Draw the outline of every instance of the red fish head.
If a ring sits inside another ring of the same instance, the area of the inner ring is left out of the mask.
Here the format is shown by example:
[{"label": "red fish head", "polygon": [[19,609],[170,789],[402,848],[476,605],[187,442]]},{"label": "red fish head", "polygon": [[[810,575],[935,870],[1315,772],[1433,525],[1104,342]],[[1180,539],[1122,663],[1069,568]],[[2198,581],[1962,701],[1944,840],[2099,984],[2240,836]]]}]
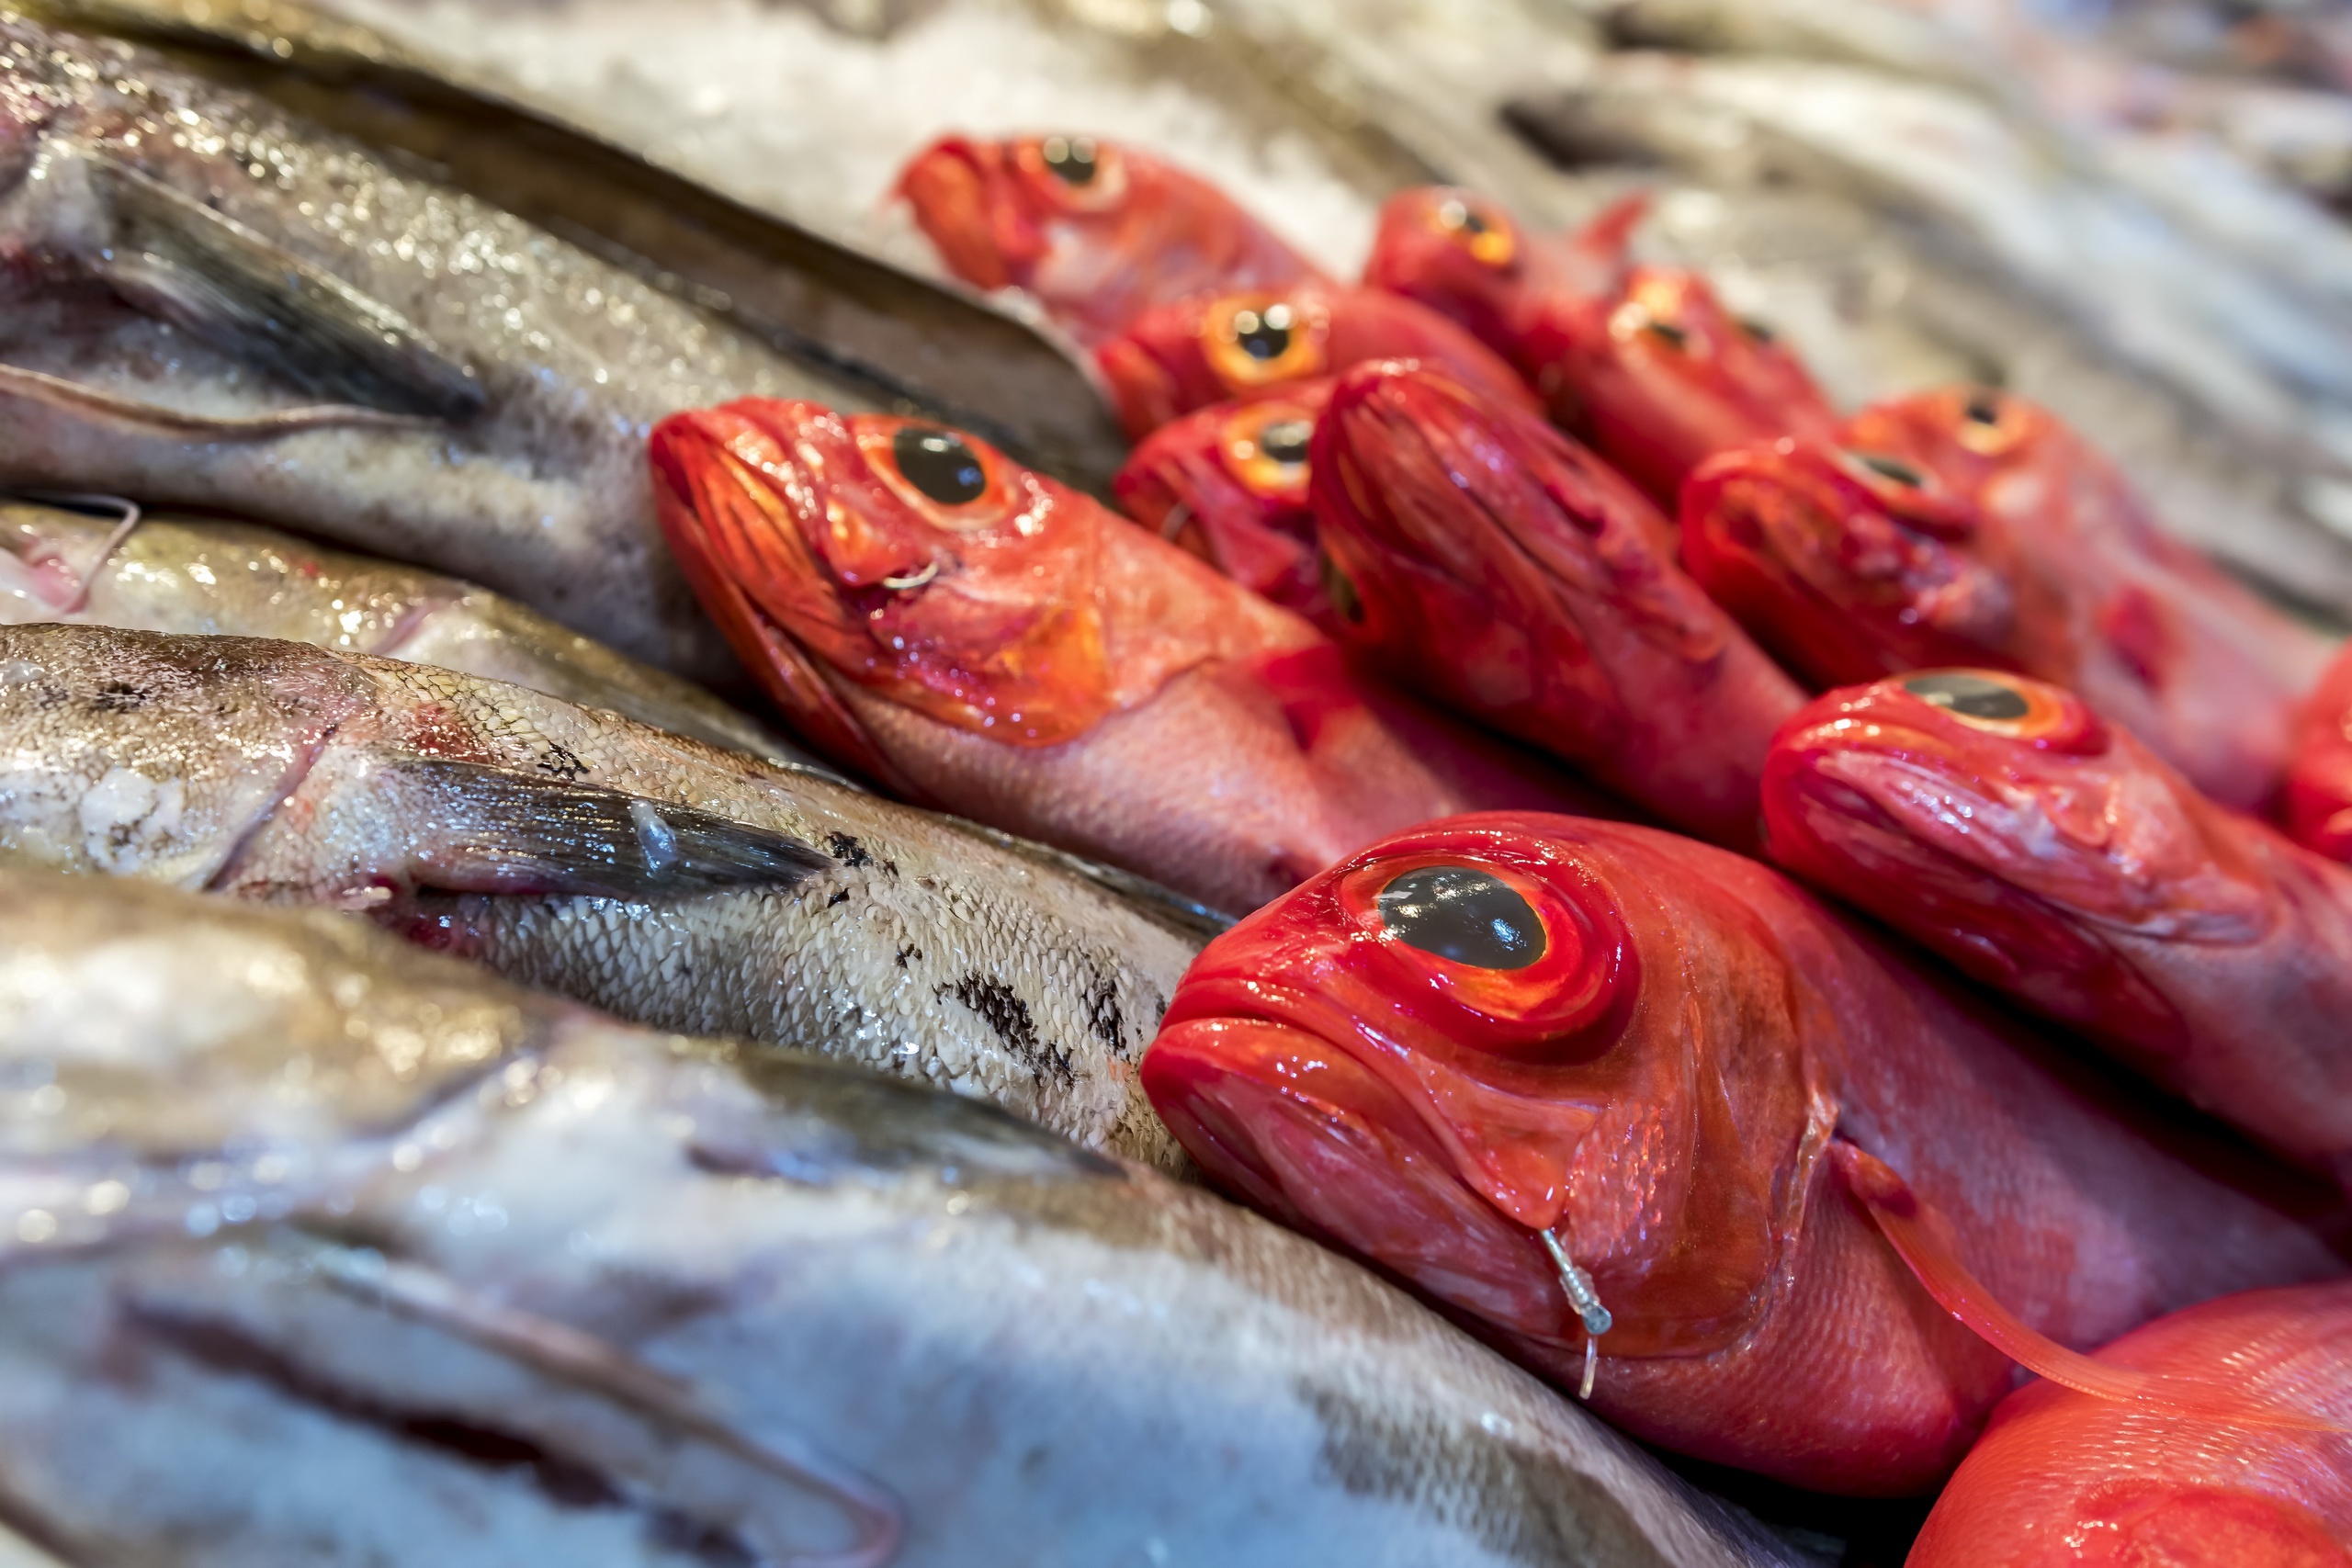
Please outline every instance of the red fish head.
[{"label": "red fish head", "polygon": [[2304,846],[2340,861],[2352,862],[2352,646],[2335,660],[2307,701],[2298,719],[2295,750],[2284,791],[2284,816],[2290,834]]},{"label": "red fish head", "polygon": [[1319,619],[1327,608],[1316,575],[1312,515],[1308,507],[1307,462],[1309,439],[1329,389],[1328,381],[1311,381],[1252,401],[1213,405],[1163,426],[1139,444],[1113,482],[1121,502],[1138,523],[1208,561],[1226,575],[1281,604]]},{"label": "red fish head", "polygon": [[2066,988],[2045,998],[2069,1017],[2096,1016],[2126,1038],[2166,1039],[2182,1029],[2175,1010],[2111,953],[2099,931],[2141,929],[2184,941],[2255,941],[2267,928],[2267,901],[2233,834],[2211,830],[2222,813],[2125,731],[2105,724],[2066,690],[1997,670],[1925,671],[1826,694],[1790,721],[1776,739],[1764,769],[1764,810],[1771,858],[1801,876],[1864,903],[1899,897],[1907,928],[1945,933],[1938,944],[1982,976],[2013,989]]},{"label": "red fish head", "polygon": [[2010,579],[1973,547],[1983,534],[1977,504],[1924,464],[1890,455],[1797,438],[1719,454],[1701,466],[1682,490],[1680,514],[1683,563],[1705,589],[1787,664],[1823,685],[1859,682],[1910,667],[1996,661],[2018,616],[2018,592]]},{"label": "red fish head", "polygon": [[1460,187],[1429,186],[1403,191],[1383,206],[1364,277],[1365,285],[1411,299],[1453,320],[1487,345],[1509,357],[1521,325],[1519,318],[1528,284],[1529,254],[1516,223],[1496,205]]},{"label": "red fish head", "polygon": [[1533,396],[1509,366],[1455,324],[1412,301],[1375,290],[1305,284],[1288,289],[1240,291],[1199,297],[1145,314],[1128,332],[1103,344],[1096,356],[1128,430],[1138,439],[1184,413],[1216,402],[1259,398],[1273,390],[1375,358],[1417,357],[1442,367],[1485,396],[1534,409]]},{"label": "red fish head", "polygon": [[981,289],[1019,287],[1033,292],[1057,323],[1087,344],[1121,329],[1145,310],[1204,289],[1279,287],[1317,276],[1317,271],[1216,186],[1139,152],[1085,136],[1045,135],[993,141],[950,135],[911,159],[895,186],[953,273]]},{"label": "red fish head", "polygon": [[1747,1331],[1781,1256],[1818,1134],[1802,1024],[1759,920],[1705,935],[1690,890],[1735,857],[1648,830],[1555,817],[1491,813],[1452,818],[1391,837],[1312,879],[1212,942],[1182,982],[1141,1076],[1160,1116],[1216,1180],[1275,1215],[1366,1257],[1495,1329],[1553,1348],[1581,1344],[1585,1334],[1540,1234],[1547,1232],[1590,1278],[1612,1319],[1600,1343],[1610,1355],[1700,1355]]}]

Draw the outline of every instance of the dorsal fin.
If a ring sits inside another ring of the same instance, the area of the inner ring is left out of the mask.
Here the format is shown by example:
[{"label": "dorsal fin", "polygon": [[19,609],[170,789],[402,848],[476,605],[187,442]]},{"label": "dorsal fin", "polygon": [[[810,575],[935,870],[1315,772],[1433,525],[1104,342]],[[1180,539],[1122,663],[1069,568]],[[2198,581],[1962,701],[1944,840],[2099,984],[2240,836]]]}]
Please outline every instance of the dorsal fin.
[{"label": "dorsal fin", "polygon": [[2093,1397],[2126,1403],[2187,1418],[2335,1433],[2352,1433],[2352,1428],[2314,1413],[2267,1403],[2207,1384],[2105,1362],[2059,1345],[2004,1307],[1962,1262],[1940,1216],[1921,1201],[1900,1175],[1867,1151],[1841,1138],[1831,1142],[1831,1160],[1896,1253],[1936,1303],[1990,1346],[2042,1378]]}]

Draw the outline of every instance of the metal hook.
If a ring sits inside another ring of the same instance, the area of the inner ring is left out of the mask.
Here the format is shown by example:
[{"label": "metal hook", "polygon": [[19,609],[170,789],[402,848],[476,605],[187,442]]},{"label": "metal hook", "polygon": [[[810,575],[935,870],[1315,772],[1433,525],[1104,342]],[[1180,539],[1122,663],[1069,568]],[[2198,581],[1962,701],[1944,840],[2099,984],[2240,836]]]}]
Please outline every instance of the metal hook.
[{"label": "metal hook", "polygon": [[893,590],[905,591],[923,586],[936,577],[940,569],[938,562],[934,559],[923,567],[920,571],[910,575],[896,577],[886,577],[880,580],[881,585]]},{"label": "metal hook", "polygon": [[1597,1338],[1611,1328],[1614,1318],[1600,1299],[1589,1273],[1576,1263],[1554,1231],[1545,1230],[1536,1233],[1556,1267],[1565,1294],[1578,1314],[1587,1335],[1583,1372],[1578,1399],[1589,1399],[1594,1385],[1597,1365]]}]

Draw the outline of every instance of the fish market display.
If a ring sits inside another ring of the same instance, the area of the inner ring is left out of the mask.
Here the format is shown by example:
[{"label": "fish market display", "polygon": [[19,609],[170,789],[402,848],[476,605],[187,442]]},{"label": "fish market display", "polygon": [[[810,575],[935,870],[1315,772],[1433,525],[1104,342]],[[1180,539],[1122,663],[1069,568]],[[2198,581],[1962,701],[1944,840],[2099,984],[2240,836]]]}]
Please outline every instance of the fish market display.
[{"label": "fish market display", "polygon": [[[1775,1568],[1796,1558],[1524,1375],[1363,1271],[1211,1197],[1079,1150],[982,1107],[820,1063],[630,1031],[322,913],[240,907],[162,887],[0,871],[0,1040],[11,1118],[0,1145],[11,1266],[0,1279],[0,1482],[11,1527],[67,1562],[499,1565],[551,1554],[593,1568],[705,1562],[917,1565],[1102,1562],[1623,1563]],[[56,1209],[24,1206],[44,1172],[80,1178]]]},{"label": "fish market display", "polygon": [[1411,358],[1438,368],[1493,402],[1534,408],[1534,399],[1508,364],[1450,321],[1400,296],[1375,289],[1351,289],[1308,282],[1282,290],[1252,290],[1202,296],[1148,312],[1097,349],[1097,360],[1129,433],[1138,440],[1180,415],[1230,399],[1253,397],[1367,361]]},{"label": "fish market display", "polygon": [[2100,1362],[2261,1395],[2343,1425],[2334,1433],[2165,1419],[2044,1382],[2009,1395],[1941,1496],[1906,1561],[1907,1568],[2057,1568],[2070,1564],[2211,1563],[2332,1568],[2352,1562],[2352,1286],[2338,1284],[2245,1292],[2189,1308],[2136,1330],[2097,1352]]},{"label": "fish market display", "polygon": [[1731,845],[1754,842],[1758,776],[1774,728],[1803,703],[1803,694],[1675,564],[1668,525],[1624,479],[1530,412],[1482,403],[1438,374],[1374,364],[1340,376],[1314,433],[1310,486],[1339,636],[1374,651],[1382,668],[1440,702],[1536,745],[1674,825]]},{"label": "fish market display", "polygon": [[1351,858],[1212,942],[1187,976],[1143,1065],[1144,1085],[1170,1130],[1217,1182],[1272,1214],[1378,1262],[1645,1440],[1821,1490],[1899,1495],[1930,1487],[1956,1461],[2011,1379],[2003,1349],[2063,1374],[2066,1346],[2093,1346],[2164,1312],[2236,1289],[2333,1277],[2344,1264],[2298,1216],[2314,1194],[2149,1115],[2001,1019],[1912,968],[1754,861],[1640,827],[1486,813],[1405,832]]},{"label": "fish market display", "polygon": [[1137,523],[1206,560],[1246,588],[1328,626],[1307,483],[1309,443],[1329,384],[1317,379],[1252,400],[1210,406],[1165,424],[1140,442],[1113,483],[1119,502]]},{"label": "fish market display", "polygon": [[1847,422],[1837,446],[1810,442],[1752,447],[1711,458],[1686,486],[1681,505],[1683,558],[1702,585],[1792,667],[1825,687],[1939,665],[1996,665],[2069,687],[2103,716],[2124,726],[2220,802],[2250,808],[2265,805],[2279,787],[2294,707],[2327,658],[2327,643],[2155,528],[2126,480],[2044,410],[1989,391],[1953,389],[1879,405]]},{"label": "fish market display", "polygon": [[1434,187],[1402,192],[1384,208],[1365,280],[1442,311],[1503,355],[1544,394],[1554,416],[1669,509],[1690,468],[1718,450],[1787,434],[1827,435],[1837,418],[1797,356],[1758,321],[1733,315],[1702,276],[1685,268],[1636,265],[1627,253],[1631,232],[1649,207],[1646,196],[1623,199],[1574,235],[1529,236],[1501,209],[1466,190]]},{"label": "fish market display", "polygon": [[2290,835],[2306,847],[2340,861],[2352,862],[2352,647],[2338,654],[2312,694],[2298,719],[2283,799],[2285,823]]},{"label": "fish market display", "polygon": [[579,705],[609,709],[662,729],[793,765],[811,765],[812,758],[696,687],[623,657],[514,603],[466,583],[322,547],[260,526],[209,519],[146,515],[134,506],[106,516],[60,505],[0,501],[0,624],[62,621],[162,632],[282,637],[334,649],[396,658],[521,685]]},{"label": "fish market display", "polygon": [[1146,311],[1209,290],[1282,289],[1320,278],[1316,269],[1215,186],[1154,157],[1093,138],[1056,135],[996,141],[956,136],[942,139],[911,160],[898,183],[918,222],[955,275],[980,289],[1021,288],[1077,341],[1090,345],[1127,329]]},{"label": "fish market display", "polygon": [[831,758],[891,790],[1135,872],[1225,909],[1250,909],[1385,831],[1479,805],[1569,799],[1548,780],[1352,680],[1334,647],[1309,625],[1057,483],[953,431],[888,416],[844,416],[811,404],[748,401],[666,420],[652,439],[667,530],[705,598],[800,734]]},{"label": "fish market display", "polygon": [[1769,852],[1782,868],[1870,911],[1988,984],[2106,1043],[2134,1066],[2303,1164],[2352,1179],[2352,1061],[2345,1024],[2352,1016],[2352,871],[2292,845],[2267,825],[2213,805],[2121,728],[2104,723],[2069,693],[2041,682],[1990,671],[1934,671],[1829,694],[1794,717],[1775,740],[1763,777]]},{"label": "fish market display", "polygon": [[320,903],[361,912],[424,943],[481,959],[505,975],[658,1027],[815,1048],[996,1101],[1087,1144],[1167,1163],[1172,1153],[1136,1088],[1134,1064],[1194,944],[1146,908],[942,821],[840,785],[511,686],[416,664],[325,652],[304,644],[51,625],[0,628],[0,847],[77,873],[136,876],[270,901]]}]

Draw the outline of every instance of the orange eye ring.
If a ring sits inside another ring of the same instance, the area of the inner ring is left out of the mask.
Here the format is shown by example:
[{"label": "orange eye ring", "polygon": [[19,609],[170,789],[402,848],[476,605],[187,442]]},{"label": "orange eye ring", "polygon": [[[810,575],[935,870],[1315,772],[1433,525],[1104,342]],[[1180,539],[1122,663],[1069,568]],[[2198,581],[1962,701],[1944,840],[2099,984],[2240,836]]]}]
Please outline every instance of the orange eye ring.
[{"label": "orange eye ring", "polygon": [[1227,469],[1251,492],[1261,497],[1305,505],[1307,490],[1306,442],[1314,428],[1315,415],[1309,409],[1283,398],[1245,405],[1227,417],[1219,434],[1218,449]]},{"label": "orange eye ring", "polygon": [[851,419],[854,437],[869,468],[905,502],[933,525],[956,532],[974,532],[1000,525],[1013,508],[1015,499],[1010,465],[986,443],[966,434],[925,422],[890,416],[863,415]]},{"label": "orange eye ring", "polygon": [[2056,687],[1999,671],[1953,669],[1915,671],[1895,679],[1903,692],[1967,727],[2010,739],[2031,741],[2076,739],[2091,721],[2077,701]]},{"label": "orange eye ring", "polygon": [[1963,448],[1984,457],[1999,457],[2018,446],[2030,434],[2030,419],[2023,406],[1987,389],[1970,391],[1962,406],[1962,417],[1954,430],[1955,438]]},{"label": "orange eye ring", "polygon": [[1430,229],[1453,239],[1476,260],[1498,271],[1509,267],[1517,256],[1518,243],[1515,230],[1509,219],[1498,212],[1457,197],[1447,197],[1429,210],[1428,220]]},{"label": "orange eye ring", "polygon": [[1279,295],[1232,296],[1210,306],[1202,335],[1208,364],[1228,389],[1238,393],[1315,376],[1325,370],[1328,322],[1322,309]]},{"label": "orange eye ring", "polygon": [[1032,186],[1059,206],[1073,211],[1100,212],[1117,207],[1128,195],[1128,174],[1119,149],[1089,137],[1057,135],[1023,139],[1015,144],[1014,158]]}]

